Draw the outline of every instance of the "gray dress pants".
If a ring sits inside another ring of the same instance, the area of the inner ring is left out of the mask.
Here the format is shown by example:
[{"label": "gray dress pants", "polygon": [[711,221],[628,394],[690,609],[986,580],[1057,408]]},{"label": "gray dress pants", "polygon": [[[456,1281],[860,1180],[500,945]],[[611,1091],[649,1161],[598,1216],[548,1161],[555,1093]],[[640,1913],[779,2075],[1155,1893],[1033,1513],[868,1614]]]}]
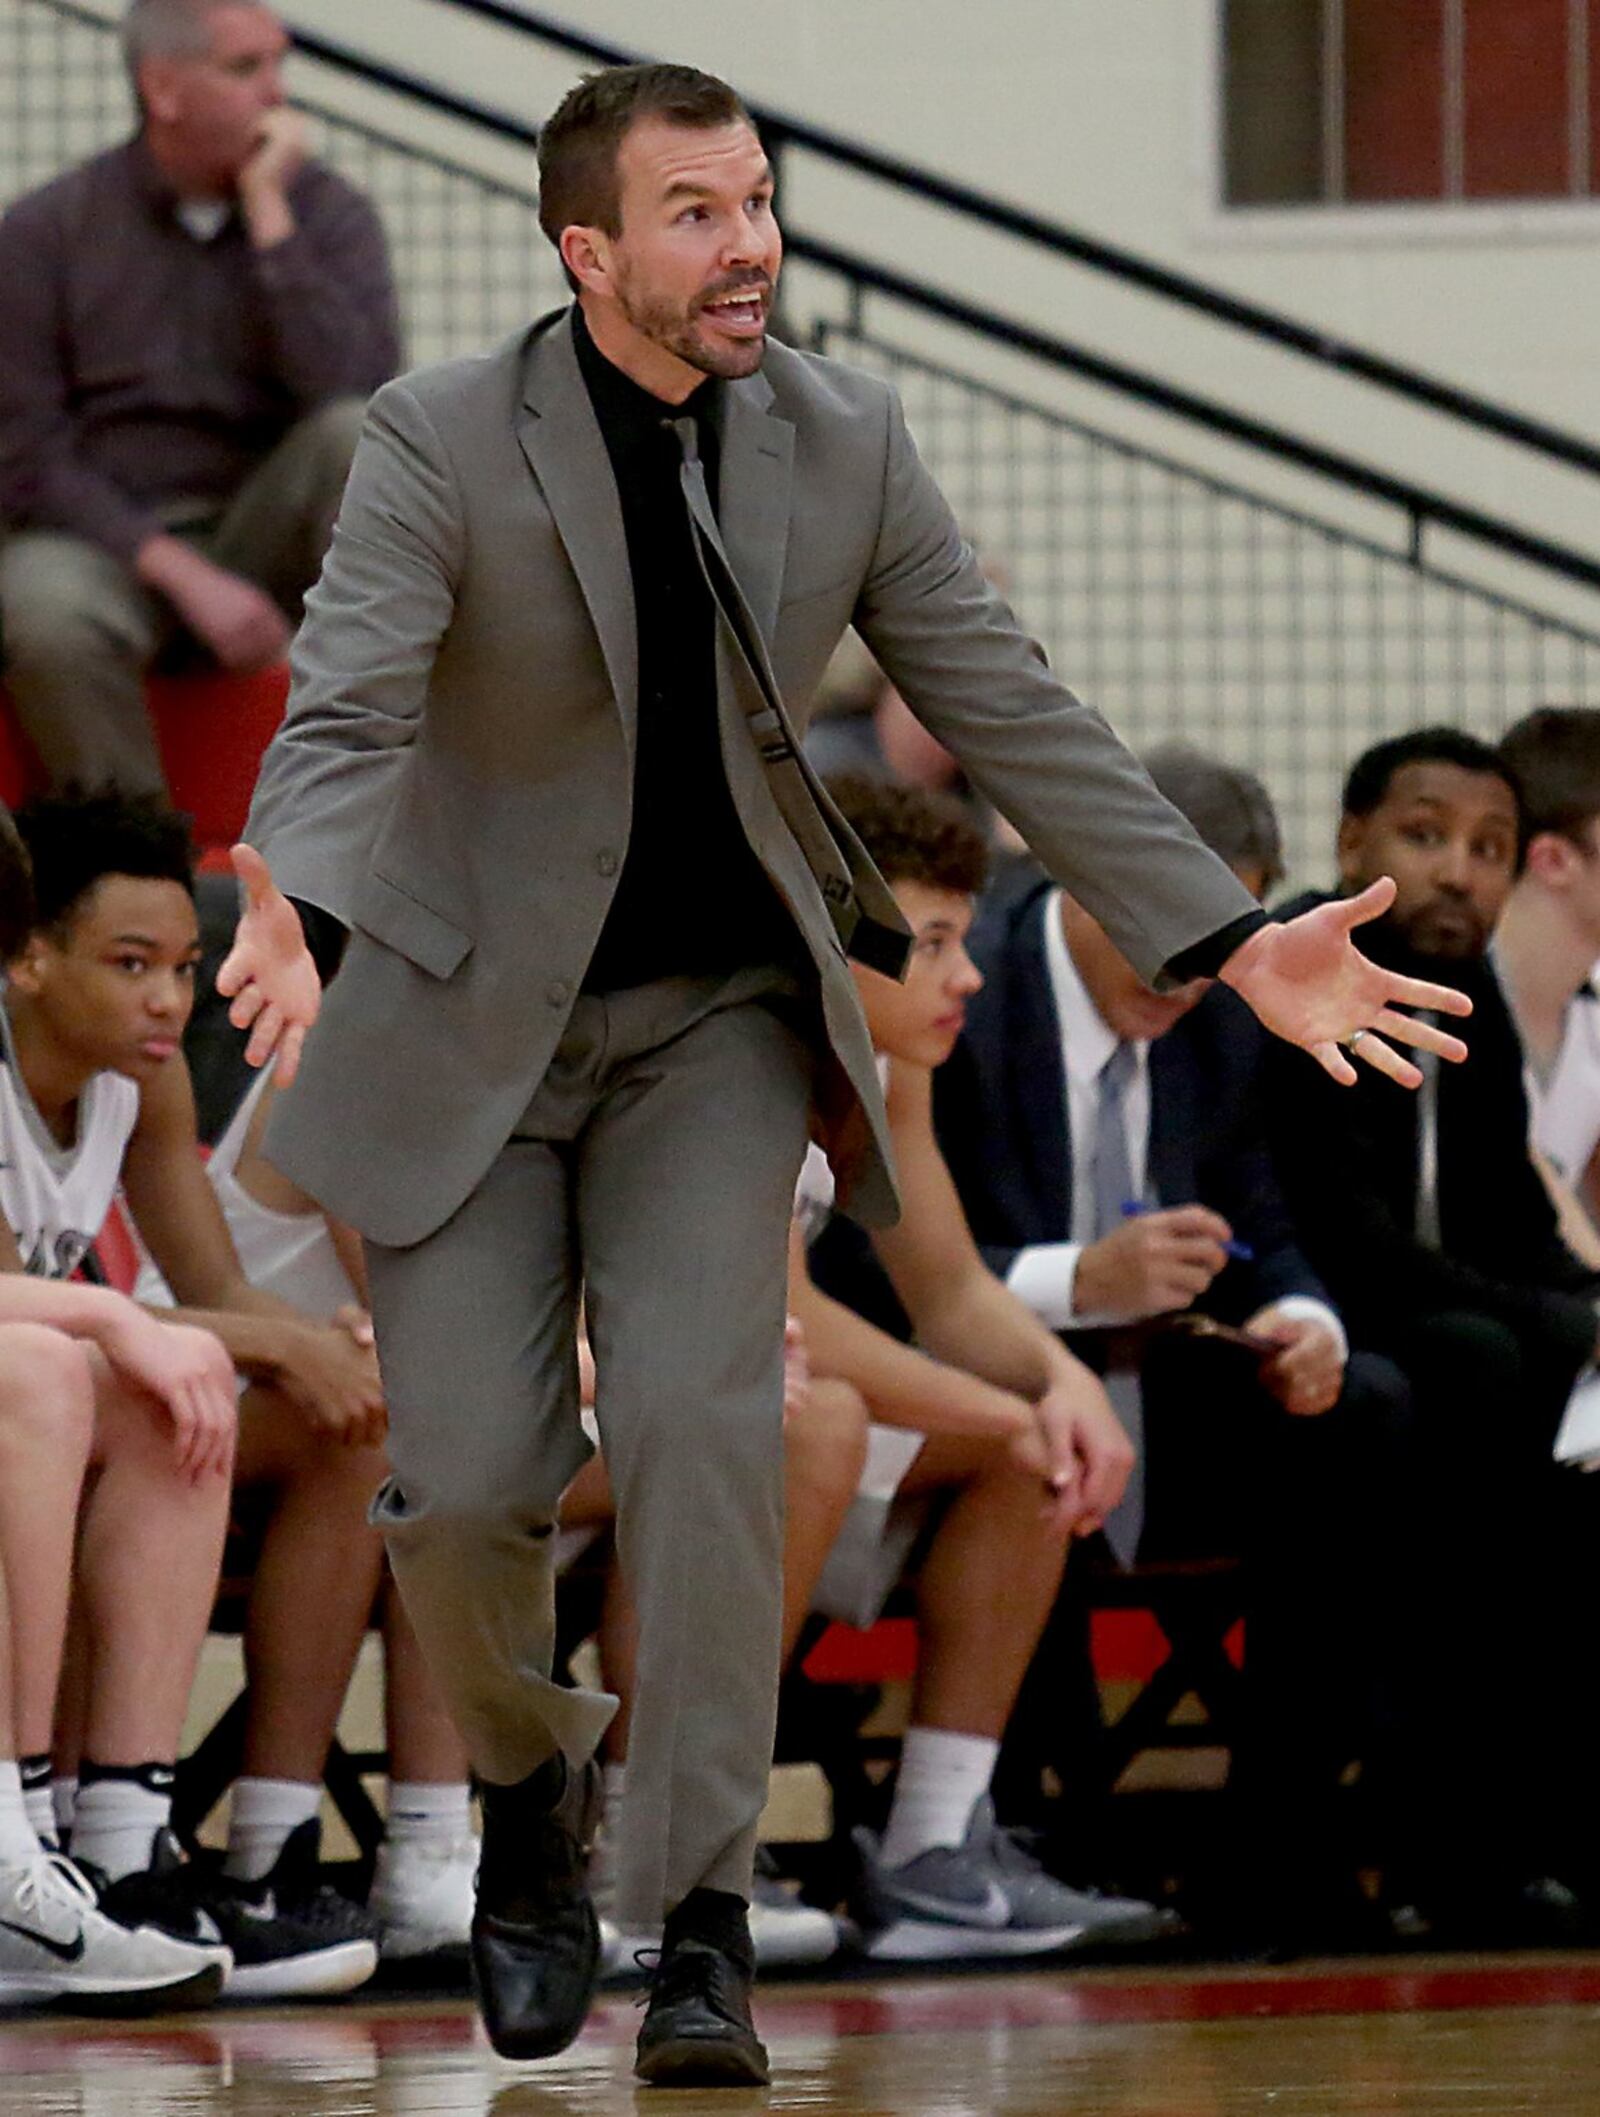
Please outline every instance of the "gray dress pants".
[{"label": "gray dress pants", "polygon": [[514,1783],[559,1749],[575,1762],[590,1755],[615,1707],[610,1697],[550,1683],[554,1620],[553,1532],[561,1494],[589,1451],[580,1425],[574,1344],[580,1296],[585,1302],[597,1370],[597,1416],[617,1503],[619,1555],[639,1613],[638,1665],[617,1908],[624,1927],[651,1928],[695,1886],[746,1894],[770,1766],[779,1665],[783,1509],[782,1354],[788,1221],[806,1137],[814,1068],[809,1004],[798,979],[773,969],[716,980],[674,979],[579,1002],[543,1084],[482,1184],[443,1228],[410,1249],[367,1245],[371,1296],[390,1414],[392,1476],[374,1503],[402,1596],[482,1777]]}]

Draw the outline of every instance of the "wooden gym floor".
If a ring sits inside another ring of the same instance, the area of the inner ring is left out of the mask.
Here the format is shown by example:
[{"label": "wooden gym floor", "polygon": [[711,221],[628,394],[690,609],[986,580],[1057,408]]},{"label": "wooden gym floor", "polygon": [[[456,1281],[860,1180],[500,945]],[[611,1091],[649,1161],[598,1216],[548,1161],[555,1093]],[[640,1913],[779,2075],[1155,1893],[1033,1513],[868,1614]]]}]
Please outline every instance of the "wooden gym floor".
[{"label": "wooden gym floor", "polygon": [[1600,2110],[1600,1956],[1566,1955],[1307,1964],[1290,1970],[1061,1970],[766,1986],[757,2010],[775,2062],[771,2091],[638,2091],[629,2072],[637,2015],[627,1997],[604,1998],[579,2044],[558,2060],[516,2068],[493,2058],[465,2002],[380,2001],[291,2010],[224,2010],[122,2026],[33,2014],[0,2020],[0,2112],[5,2117],[600,2117],[657,2110],[661,2117],[764,2111],[880,2117],[1387,2117],[1595,2117]]}]

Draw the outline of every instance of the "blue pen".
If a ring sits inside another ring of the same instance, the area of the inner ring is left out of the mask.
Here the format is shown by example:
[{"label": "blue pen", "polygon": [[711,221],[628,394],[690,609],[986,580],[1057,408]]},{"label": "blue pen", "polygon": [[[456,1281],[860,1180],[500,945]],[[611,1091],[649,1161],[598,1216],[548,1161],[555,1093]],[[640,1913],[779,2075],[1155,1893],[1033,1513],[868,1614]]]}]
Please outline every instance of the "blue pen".
[{"label": "blue pen", "polygon": [[[1254,1249],[1248,1244],[1230,1239],[1222,1245],[1229,1258],[1241,1262],[1253,1262],[1255,1257]],[[1153,1209],[1141,1201],[1128,1199],[1121,1205],[1124,1218],[1138,1217]]]}]

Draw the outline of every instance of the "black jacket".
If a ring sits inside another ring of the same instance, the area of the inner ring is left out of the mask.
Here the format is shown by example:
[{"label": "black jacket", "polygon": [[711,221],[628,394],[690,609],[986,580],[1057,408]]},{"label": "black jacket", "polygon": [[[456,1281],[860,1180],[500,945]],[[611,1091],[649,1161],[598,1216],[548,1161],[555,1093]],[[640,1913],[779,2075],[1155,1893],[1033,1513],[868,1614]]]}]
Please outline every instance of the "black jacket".
[{"label": "black jacket", "polygon": [[[1487,1314],[1550,1345],[1570,1348],[1576,1365],[1595,1341],[1594,1279],[1560,1240],[1555,1212],[1529,1153],[1522,1048],[1506,998],[1488,960],[1447,965],[1414,957],[1387,921],[1360,929],[1361,950],[1387,967],[1463,988],[1474,1001],[1474,1014],[1461,1026],[1471,1056],[1438,1071],[1438,1193],[1440,1248],[1424,1244],[1415,1235],[1419,1174],[1419,1097],[1362,1064],[1354,1088],[1336,1085],[1309,1056],[1275,1040],[1266,1065],[1266,1109],[1274,1157],[1303,1246],[1331,1288],[1354,1333],[1373,1345],[1390,1345],[1418,1315],[1455,1311]],[[1283,909],[1286,916],[1324,900],[1312,894]]]},{"label": "black jacket", "polygon": [[[1044,948],[1051,885],[1043,883],[1010,902],[986,905],[970,942],[986,984],[969,1006],[966,1029],[956,1051],[935,1078],[935,1117],[939,1138],[977,1240],[991,1266],[1004,1277],[1022,1247],[1071,1239],[1072,1143],[1069,1139],[1061,1042]],[[1224,1216],[1254,1259],[1230,1262],[1199,1305],[1224,1321],[1238,1321],[1291,1292],[1331,1299],[1300,1248],[1273,1168],[1260,1118],[1259,1086],[1264,1034],[1245,1005],[1219,985],[1150,1049],[1149,1187],[1163,1206],[1202,1203]]]}]

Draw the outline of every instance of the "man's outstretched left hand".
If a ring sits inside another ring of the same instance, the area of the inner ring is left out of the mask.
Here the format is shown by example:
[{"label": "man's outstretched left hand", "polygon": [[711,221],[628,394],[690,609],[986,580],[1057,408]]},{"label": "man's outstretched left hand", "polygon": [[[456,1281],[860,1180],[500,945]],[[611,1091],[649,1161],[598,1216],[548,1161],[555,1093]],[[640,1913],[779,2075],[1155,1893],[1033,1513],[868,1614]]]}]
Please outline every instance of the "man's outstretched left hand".
[{"label": "man's outstretched left hand", "polygon": [[1359,953],[1352,939],[1354,927],[1383,915],[1394,899],[1396,883],[1385,876],[1354,897],[1324,903],[1289,921],[1260,927],[1224,964],[1220,978],[1241,994],[1267,1029],[1310,1052],[1336,1081],[1349,1086],[1358,1078],[1347,1050],[1407,1088],[1420,1086],[1421,1073],[1386,1037],[1458,1062],[1468,1055],[1464,1042],[1431,1024],[1396,1011],[1400,1005],[1456,1016],[1471,1014],[1471,1000],[1456,990],[1385,970]]},{"label": "man's outstretched left hand", "polygon": [[232,866],[246,893],[246,906],[237,926],[234,943],[216,976],[217,991],[232,1002],[228,1018],[236,1029],[251,1031],[244,1057],[255,1068],[274,1060],[277,1086],[287,1089],[296,1074],[304,1038],[320,1010],[321,986],[294,907],[276,887],[266,862],[258,852],[242,842],[231,850]]}]

